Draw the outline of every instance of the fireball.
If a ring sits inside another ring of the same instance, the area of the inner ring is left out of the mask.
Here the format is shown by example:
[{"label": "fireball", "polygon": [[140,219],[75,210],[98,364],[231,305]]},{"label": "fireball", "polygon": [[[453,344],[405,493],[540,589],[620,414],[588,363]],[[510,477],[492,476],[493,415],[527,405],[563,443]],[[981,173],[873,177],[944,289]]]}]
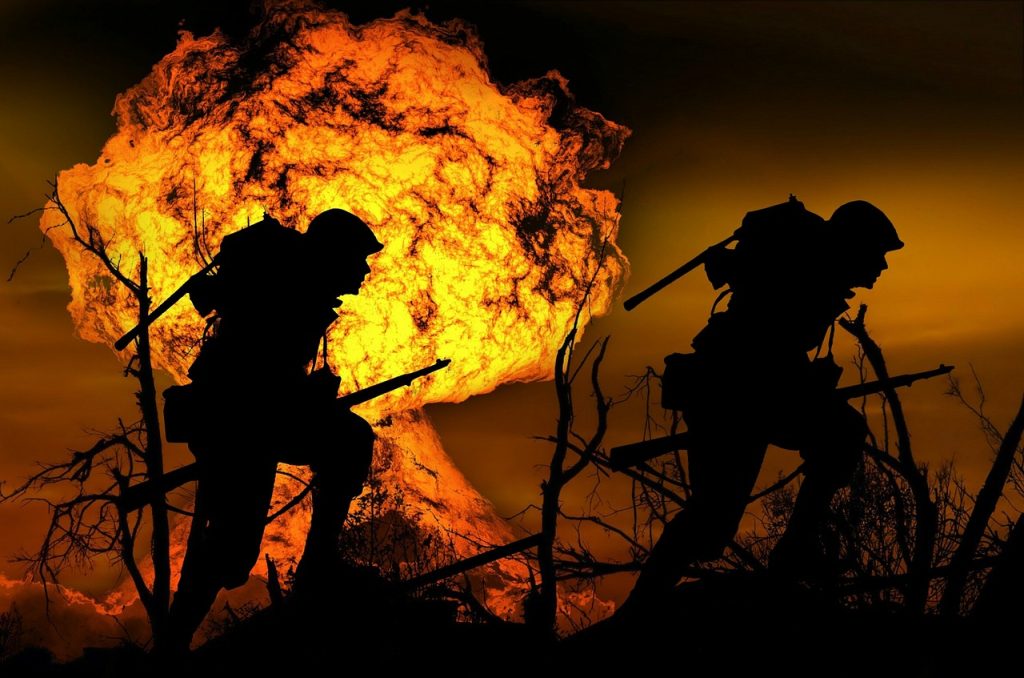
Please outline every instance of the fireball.
[{"label": "fireball", "polygon": [[[162,300],[204,265],[225,236],[268,214],[300,232],[321,211],[339,206],[363,218],[384,244],[359,295],[348,297],[329,333],[328,355],[346,393],[450,357],[451,366],[357,409],[378,428],[377,465],[384,481],[402,490],[411,515],[428,526],[496,544],[510,539],[511,531],[449,461],[420,407],[431,402],[458,402],[508,382],[550,378],[557,347],[580,311],[581,324],[606,311],[628,272],[628,263],[616,244],[619,214],[612,194],[580,187],[588,172],[607,167],[619,152],[629,130],[575,104],[565,79],[555,72],[504,87],[490,79],[482,44],[471,27],[458,20],[438,25],[408,11],[360,26],[311,2],[267,3],[262,20],[246,38],[235,42],[219,32],[201,38],[183,32],[176,47],[141,82],[119,95],[114,106],[117,128],[94,165],[77,165],[58,176],[59,193],[72,218],[99,231],[112,258],[129,274],[143,252],[148,258],[152,299]],[[138,322],[135,300],[72,242],[54,211],[46,211],[40,224],[66,259],[72,291],[71,313],[82,338],[109,344]],[[183,383],[206,323],[187,302],[180,302],[151,328],[155,362]],[[308,518],[300,513],[267,531],[274,549],[299,549]]]}]

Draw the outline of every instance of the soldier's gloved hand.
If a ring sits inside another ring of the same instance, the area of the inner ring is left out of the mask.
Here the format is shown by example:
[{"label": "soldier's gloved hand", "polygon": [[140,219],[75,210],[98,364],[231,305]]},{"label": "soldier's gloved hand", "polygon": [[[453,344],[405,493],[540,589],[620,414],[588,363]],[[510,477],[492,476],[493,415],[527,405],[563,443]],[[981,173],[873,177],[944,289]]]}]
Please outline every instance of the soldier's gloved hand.
[{"label": "soldier's gloved hand", "polygon": [[349,445],[362,447],[367,446],[372,447],[376,437],[370,424],[364,419],[347,408],[339,408],[333,423],[337,433],[345,438]]},{"label": "soldier's gloved hand", "polygon": [[735,272],[736,264],[736,252],[723,246],[719,246],[708,250],[704,263],[704,270],[709,281],[716,290],[731,282]]},{"label": "soldier's gloved hand", "polygon": [[314,369],[308,376],[306,383],[311,395],[314,399],[331,400],[337,397],[341,382],[341,378],[337,376],[328,368]]},{"label": "soldier's gloved hand", "polygon": [[194,274],[187,283],[190,299],[194,307],[201,316],[206,316],[219,306],[221,299],[219,279],[215,276],[204,273]]},{"label": "soldier's gloved hand", "polygon": [[830,355],[812,361],[809,367],[809,377],[812,387],[816,390],[832,390],[836,388],[844,368],[836,364],[832,356]]}]

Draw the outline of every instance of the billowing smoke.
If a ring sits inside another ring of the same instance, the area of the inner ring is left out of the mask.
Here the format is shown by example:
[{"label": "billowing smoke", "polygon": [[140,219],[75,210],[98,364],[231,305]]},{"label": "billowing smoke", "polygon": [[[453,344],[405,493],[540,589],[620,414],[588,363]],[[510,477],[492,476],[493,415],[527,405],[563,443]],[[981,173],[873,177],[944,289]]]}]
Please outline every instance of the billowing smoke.
[{"label": "billowing smoke", "polygon": [[[349,390],[450,356],[453,365],[422,383],[371,406],[379,415],[437,401],[458,401],[508,382],[549,377],[556,346],[570,325],[589,281],[597,275],[584,317],[605,312],[628,264],[615,244],[618,214],[611,194],[579,188],[579,181],[591,170],[607,166],[620,149],[628,130],[574,104],[564,79],[555,73],[503,88],[489,78],[481,43],[461,21],[438,26],[410,13],[356,27],[343,15],[302,2],[268,6],[265,20],[240,44],[218,33],[200,39],[184,33],[176,49],[159,62],[147,78],[118,97],[114,110],[118,127],[95,165],[80,165],[59,174],[60,193],[73,218],[98,228],[114,257],[131,270],[141,251],[149,257],[154,299],[162,299],[204,264],[198,251],[216,252],[223,237],[267,213],[301,231],[315,214],[332,207],[348,208],[369,223],[385,246],[359,296],[349,299],[330,336],[332,362]],[[109,344],[137,321],[133,302],[92,259],[81,256],[63,228],[49,232],[68,262],[73,292],[72,313],[84,338]],[[158,364],[183,379],[204,322],[183,302],[153,329]],[[43,219],[44,229],[56,223],[56,214]]]},{"label": "billowing smoke", "polygon": [[[243,41],[233,41],[219,32],[202,38],[183,32],[177,45],[143,81],[118,96],[114,110],[118,126],[95,165],[80,164],[58,175],[59,194],[76,223],[95,227],[127,274],[133,271],[141,251],[148,257],[153,299],[163,299],[217,252],[223,237],[268,214],[300,232],[317,213],[332,207],[346,208],[368,222],[386,248],[370,260],[372,271],[358,296],[348,298],[329,334],[329,354],[346,392],[451,357],[451,366],[391,395],[361,406],[359,413],[381,424],[377,463],[383,481],[403,491],[411,518],[429,527],[475,531],[473,539],[500,544],[512,533],[448,460],[419,406],[432,402],[456,402],[508,382],[551,378],[555,351],[580,309],[582,323],[607,310],[629,267],[616,242],[619,217],[613,195],[579,186],[590,171],[608,166],[620,150],[629,130],[575,104],[564,78],[556,73],[503,87],[489,77],[483,46],[471,27],[457,20],[438,25],[407,11],[357,27],[343,14],[306,1],[267,4],[263,19]],[[71,241],[56,212],[46,212],[41,224],[66,259],[73,293],[70,311],[83,338],[109,344],[138,321],[133,298]],[[152,327],[155,361],[183,382],[205,323],[185,300]],[[265,546],[276,554],[296,552],[308,517],[298,512],[269,531]]]}]

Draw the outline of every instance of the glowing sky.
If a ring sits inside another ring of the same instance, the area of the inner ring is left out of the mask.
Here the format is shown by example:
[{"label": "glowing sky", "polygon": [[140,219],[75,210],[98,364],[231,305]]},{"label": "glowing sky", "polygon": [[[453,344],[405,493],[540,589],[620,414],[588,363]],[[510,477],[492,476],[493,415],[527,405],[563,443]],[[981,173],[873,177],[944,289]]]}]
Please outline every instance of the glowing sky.
[{"label": "glowing sky", "polygon": [[[826,216],[847,200],[868,199],[887,212],[908,247],[890,257],[890,267],[872,293],[857,295],[870,303],[869,327],[887,354],[892,372],[915,371],[943,362],[975,367],[984,381],[994,421],[1005,426],[1024,388],[1024,276],[1019,261],[1024,249],[1024,98],[1021,3],[466,3],[431,3],[434,15],[462,16],[478,26],[495,78],[505,83],[559,69],[580,103],[634,130],[619,160],[589,183],[624,194],[619,242],[634,271],[625,293],[633,294],[734,229],[744,213],[797,195],[808,208]],[[139,80],[159,57],[173,48],[178,19],[200,34],[219,24],[242,26],[246,16],[228,15],[238,2],[203,10],[199,1],[174,6],[108,0],[85,7],[58,2],[6,2],[0,16],[0,215],[14,215],[39,206],[52,173],[78,162],[92,162],[114,127],[109,115],[115,94]],[[0,292],[0,478],[21,478],[38,458],[51,458],[88,440],[87,427],[103,428],[131,411],[132,391],[111,351],[72,337],[65,270],[59,256],[45,245]],[[474,483],[508,515],[534,500],[547,448],[527,438],[553,429],[555,414],[551,384],[512,385],[459,404],[429,409],[447,449]],[[610,334],[606,391],[616,392],[630,375],[685,347],[705,320],[714,294],[698,272],[629,313],[617,310],[591,327],[589,337]],[[942,395],[943,383],[915,386],[905,400],[919,456],[932,461],[955,457],[975,487],[989,457],[970,417]],[[0,555],[32,547],[46,517],[38,508],[3,506],[0,510]],[[33,219],[0,228],[0,265],[5,273],[40,237]],[[612,413],[611,443],[640,438],[640,413],[628,407]],[[386,12],[397,3],[336,4],[360,21]],[[795,455],[770,454],[766,475],[791,464]],[[2,563],[0,571],[14,577],[20,566]],[[839,345],[840,360],[850,354],[848,344]]]}]

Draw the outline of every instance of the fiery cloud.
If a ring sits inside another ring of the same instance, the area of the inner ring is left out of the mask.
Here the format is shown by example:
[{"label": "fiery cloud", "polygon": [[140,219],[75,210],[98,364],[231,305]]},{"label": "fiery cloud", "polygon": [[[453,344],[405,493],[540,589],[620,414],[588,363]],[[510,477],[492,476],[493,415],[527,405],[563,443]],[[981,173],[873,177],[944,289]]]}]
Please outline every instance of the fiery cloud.
[{"label": "fiery cloud", "polygon": [[[409,12],[356,27],[344,15],[304,3],[269,5],[264,21],[240,44],[218,33],[200,39],[184,32],[176,49],[161,60],[146,79],[116,98],[117,129],[94,166],[80,165],[59,174],[60,192],[73,217],[99,228],[115,257],[131,268],[141,251],[149,257],[154,299],[163,298],[203,265],[194,245],[193,216],[197,213],[199,244],[215,253],[223,237],[268,213],[300,231],[321,210],[340,206],[362,216],[385,244],[359,297],[350,297],[330,336],[332,362],[348,390],[451,356],[450,368],[369,408],[375,416],[432,402],[461,400],[506,382],[548,377],[558,339],[567,331],[588,281],[596,275],[593,297],[583,316],[604,313],[628,265],[615,244],[618,217],[611,194],[579,188],[588,171],[607,166],[629,131],[573,104],[565,80],[555,73],[504,88],[490,80],[482,45],[469,26],[457,21],[439,26]],[[108,344],[135,323],[134,305],[92,260],[82,257],[63,229],[49,231],[68,263],[73,293],[70,309],[83,337]],[[183,380],[203,322],[187,303],[180,303],[153,329],[159,365]],[[57,220],[50,214],[42,223],[46,229]]]},{"label": "fiery cloud", "polygon": [[[126,272],[134,270],[140,251],[148,257],[153,299],[165,298],[217,251],[224,236],[267,214],[300,231],[322,210],[340,206],[364,218],[384,244],[358,297],[349,297],[328,338],[331,362],[347,392],[449,356],[451,367],[359,409],[378,426],[377,472],[387,485],[402,490],[410,520],[428,530],[449,530],[483,544],[509,541],[512,531],[449,461],[420,407],[429,402],[459,401],[507,382],[550,378],[556,350],[592,284],[580,322],[607,311],[629,268],[616,243],[619,216],[613,195],[579,187],[587,172],[609,166],[629,130],[575,104],[564,79],[556,73],[504,87],[490,80],[482,45],[470,26],[457,20],[439,26],[409,12],[356,27],[345,15],[307,2],[268,3],[262,22],[240,43],[218,33],[203,38],[182,32],[178,45],[144,80],[116,98],[117,130],[94,165],[81,164],[58,175],[60,196],[77,224],[95,227]],[[41,225],[66,259],[72,288],[70,311],[83,338],[109,344],[137,322],[134,300],[71,241],[54,211],[47,211]],[[183,382],[205,322],[183,301],[152,327],[155,361]],[[289,560],[301,546],[309,514],[298,508],[270,528],[263,548],[279,560]],[[488,595],[495,609],[512,614],[517,565],[506,563],[492,567]],[[177,548],[183,547],[185,524],[177,528]],[[459,549],[467,554],[475,548],[464,539]]]}]

